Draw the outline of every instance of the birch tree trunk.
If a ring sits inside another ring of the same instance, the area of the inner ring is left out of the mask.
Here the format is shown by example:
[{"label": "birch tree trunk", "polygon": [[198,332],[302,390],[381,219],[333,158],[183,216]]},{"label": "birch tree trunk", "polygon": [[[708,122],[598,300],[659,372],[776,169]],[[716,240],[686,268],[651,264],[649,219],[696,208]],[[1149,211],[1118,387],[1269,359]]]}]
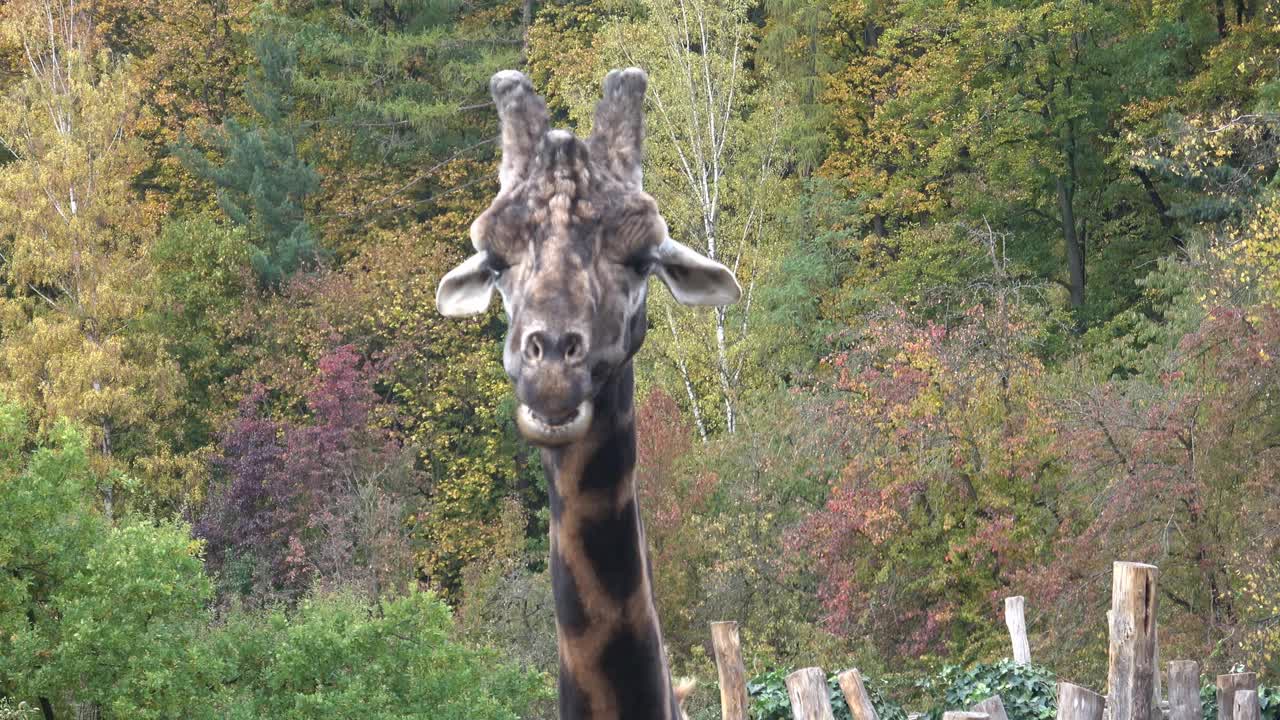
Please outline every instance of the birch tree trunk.
[{"label": "birch tree trunk", "polygon": [[[660,352],[683,386],[700,437],[705,441],[714,428],[733,433],[737,428],[742,391],[751,376],[750,349],[754,329],[753,302],[758,280],[769,258],[765,229],[774,213],[784,109],[765,88],[758,87],[745,66],[752,29],[748,20],[749,5],[741,0],[644,0],[648,13],[644,23],[620,23],[606,33],[621,63],[644,67],[650,74],[646,187],[657,199],[673,238],[732,268],[744,288],[744,296],[735,306],[704,312],[667,307],[667,336],[659,340]],[[662,292],[654,300],[671,303]]]}]

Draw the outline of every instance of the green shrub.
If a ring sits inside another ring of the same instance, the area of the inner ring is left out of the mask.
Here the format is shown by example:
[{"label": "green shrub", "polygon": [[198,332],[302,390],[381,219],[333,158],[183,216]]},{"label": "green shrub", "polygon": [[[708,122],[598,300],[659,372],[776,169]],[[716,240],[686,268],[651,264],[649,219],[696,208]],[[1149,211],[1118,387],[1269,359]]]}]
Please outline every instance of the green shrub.
[{"label": "green shrub", "polygon": [[37,717],[36,710],[28,705],[26,702],[15,702],[8,698],[0,698],[0,720],[28,720]]},{"label": "green shrub", "polygon": [[491,651],[463,646],[452,637],[453,623],[447,605],[433,594],[412,590],[408,595],[371,605],[351,591],[305,598],[296,610],[273,609],[264,613],[234,609],[208,639],[208,655],[218,659],[220,677],[208,699],[208,716],[226,720],[246,720],[269,717],[284,720],[319,720],[358,717],[368,720],[402,720],[406,718],[430,718],[434,720],[515,720],[538,713],[552,692],[547,677],[513,668]]},{"label": "green shrub", "polygon": [[938,720],[946,710],[966,710],[981,701],[996,695],[1000,696],[1010,720],[1053,720],[1056,714],[1056,677],[1052,671],[1034,664],[1020,665],[1007,658],[991,663],[980,663],[965,670],[958,666],[948,665],[935,675],[916,684],[937,704],[927,712],[928,720]]},{"label": "green shrub", "polygon": [[[779,669],[753,677],[747,685],[751,703],[750,712],[753,720],[788,720],[792,717],[789,699],[785,685],[785,677],[791,670]],[[863,678],[868,694],[881,720],[906,720],[906,714],[900,706],[885,697],[882,685],[869,678]],[[836,720],[852,720],[851,712],[840,689],[835,674],[827,678],[831,702]]]}]

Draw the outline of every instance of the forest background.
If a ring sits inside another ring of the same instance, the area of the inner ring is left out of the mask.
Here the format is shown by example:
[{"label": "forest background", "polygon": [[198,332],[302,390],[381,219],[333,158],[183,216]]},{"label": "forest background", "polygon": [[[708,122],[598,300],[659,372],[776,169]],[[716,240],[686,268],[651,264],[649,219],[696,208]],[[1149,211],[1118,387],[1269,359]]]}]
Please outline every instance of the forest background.
[{"label": "forest background", "polygon": [[585,133],[606,70],[636,64],[650,72],[646,182],[678,239],[734,267],[745,300],[721,311],[683,310],[656,288],[639,368],[640,485],[666,642],[678,672],[713,680],[707,622],[738,620],[750,673],[803,665],[858,666],[903,700],[928,690],[905,679],[1006,655],[1001,598],[1026,595],[1034,658],[1074,681],[1100,687],[1106,666],[1104,614],[1112,559],[1158,563],[1162,657],[1199,659],[1208,673],[1243,663],[1274,684],[1280,662],[1280,8],[1277,0],[11,0],[0,6],[0,696],[52,717],[372,717],[545,717],[556,658],[546,555],[546,487],[535,452],[517,438],[500,361],[501,310],[471,322],[445,321],[433,308],[437,279],[467,253],[467,228],[496,191],[496,121],[486,82],[496,69],[522,68],[546,97],[556,123]]}]

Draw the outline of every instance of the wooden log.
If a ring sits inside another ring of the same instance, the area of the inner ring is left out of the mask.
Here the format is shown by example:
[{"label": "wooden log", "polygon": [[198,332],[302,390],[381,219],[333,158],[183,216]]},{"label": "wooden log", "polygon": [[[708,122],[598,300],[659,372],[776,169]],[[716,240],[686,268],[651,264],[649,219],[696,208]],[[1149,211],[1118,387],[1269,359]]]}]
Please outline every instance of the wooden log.
[{"label": "wooden log", "polygon": [[996,695],[985,699],[970,708],[971,712],[983,713],[989,716],[990,720],[1008,720],[1008,716],[1000,696]]},{"label": "wooden log", "polygon": [[1010,634],[1014,661],[1018,664],[1030,664],[1030,652],[1025,621],[1025,600],[1023,596],[1005,597],[1005,620]]},{"label": "wooden log", "polygon": [[1109,707],[1111,720],[1159,720],[1159,707],[1154,703],[1155,647],[1158,569],[1152,565],[1128,562],[1114,562],[1113,567],[1112,604],[1112,619],[1110,629]]},{"label": "wooden log", "polygon": [[1171,661],[1168,666],[1169,720],[1202,720],[1202,708],[1200,698],[1200,670],[1197,662],[1185,660]]},{"label": "wooden log", "polygon": [[792,709],[794,720],[835,720],[829,697],[829,691],[824,671],[818,667],[810,667],[797,670],[787,676],[785,680]]},{"label": "wooden log", "polygon": [[1241,690],[1257,690],[1257,679],[1255,673],[1234,673],[1229,674],[1218,675],[1216,679],[1216,694],[1218,706],[1218,720],[1234,720],[1235,695]]},{"label": "wooden log", "polygon": [[1058,693],[1057,720],[1101,720],[1103,716],[1103,711],[1105,700],[1102,696],[1083,687],[1066,682],[1058,682]]},{"label": "wooden log", "polygon": [[748,720],[749,699],[746,684],[746,672],[742,656],[737,623],[730,621],[714,622],[710,623],[713,646],[718,673],[721,704],[723,720]]},{"label": "wooden log", "polygon": [[1233,714],[1234,720],[1261,720],[1260,707],[1258,695],[1256,690],[1246,689],[1235,692]]},{"label": "wooden log", "polygon": [[871,701],[860,673],[855,667],[838,674],[837,678],[843,694],[850,708],[853,720],[879,720],[879,716]]}]

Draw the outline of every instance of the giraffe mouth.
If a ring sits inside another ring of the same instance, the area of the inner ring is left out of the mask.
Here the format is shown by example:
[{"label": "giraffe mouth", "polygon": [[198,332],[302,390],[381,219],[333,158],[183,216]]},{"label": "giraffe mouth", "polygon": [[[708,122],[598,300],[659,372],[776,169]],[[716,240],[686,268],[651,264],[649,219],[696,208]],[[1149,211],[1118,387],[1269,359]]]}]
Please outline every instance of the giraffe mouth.
[{"label": "giraffe mouth", "polygon": [[567,444],[578,440],[585,436],[592,420],[593,408],[591,400],[584,400],[569,415],[554,422],[539,416],[526,405],[521,402],[516,413],[517,425],[522,435],[532,443],[545,446],[557,446]]}]

